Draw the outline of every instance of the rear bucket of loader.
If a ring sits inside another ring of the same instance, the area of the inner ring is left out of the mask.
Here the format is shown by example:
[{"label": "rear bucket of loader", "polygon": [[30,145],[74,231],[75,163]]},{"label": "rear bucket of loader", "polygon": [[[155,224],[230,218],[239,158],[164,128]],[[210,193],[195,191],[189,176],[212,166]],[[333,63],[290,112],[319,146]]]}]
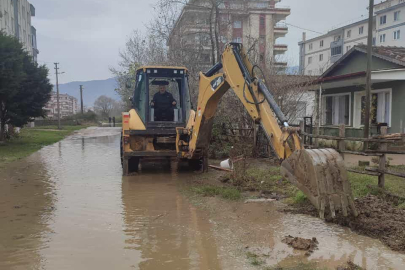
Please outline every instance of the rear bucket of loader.
[{"label": "rear bucket of loader", "polygon": [[357,211],[355,207],[353,197],[344,162],[340,154],[333,149],[316,149],[312,150],[297,150],[287,159],[282,163],[281,170],[282,175],[299,188],[319,211],[320,218],[325,219],[325,212],[329,211],[333,219],[336,215],[336,211],[341,211],[345,217],[348,215],[348,210],[351,210],[354,216],[358,215]]}]

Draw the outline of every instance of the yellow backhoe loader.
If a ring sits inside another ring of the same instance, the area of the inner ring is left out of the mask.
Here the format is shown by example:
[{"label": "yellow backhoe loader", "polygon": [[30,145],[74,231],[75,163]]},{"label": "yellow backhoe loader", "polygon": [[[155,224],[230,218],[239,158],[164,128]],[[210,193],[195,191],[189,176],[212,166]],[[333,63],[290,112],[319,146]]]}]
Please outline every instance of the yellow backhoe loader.
[{"label": "yellow backhoe loader", "polygon": [[183,67],[165,67],[155,66],[143,67],[137,70],[135,91],[132,99],[133,109],[123,115],[123,125],[121,147],[121,156],[124,176],[138,169],[139,159],[175,157],[182,160],[188,160],[191,167],[208,169],[207,153],[215,114],[220,99],[229,89],[233,90],[255,122],[261,125],[277,157],[282,161],[282,175],[303,191],[310,201],[319,211],[320,217],[324,218],[327,209],[334,218],[337,210],[347,215],[349,209],[357,216],[350,185],[342,157],[334,149],[304,150],[299,135],[299,129],[291,127],[266,85],[255,75],[255,68],[249,60],[242,45],[238,43],[231,43],[226,46],[220,62],[205,73],[200,73],[198,104],[195,111],[191,106],[188,82],[188,70]]}]

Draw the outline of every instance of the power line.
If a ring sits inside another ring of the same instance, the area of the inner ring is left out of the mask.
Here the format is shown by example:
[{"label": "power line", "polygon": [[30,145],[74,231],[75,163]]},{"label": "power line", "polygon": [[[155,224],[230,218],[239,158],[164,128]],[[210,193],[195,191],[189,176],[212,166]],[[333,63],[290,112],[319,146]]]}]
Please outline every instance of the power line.
[{"label": "power line", "polygon": [[323,35],[324,33],[309,29],[300,27],[289,23],[287,23],[285,24],[302,30],[303,30],[307,31],[312,32]]}]

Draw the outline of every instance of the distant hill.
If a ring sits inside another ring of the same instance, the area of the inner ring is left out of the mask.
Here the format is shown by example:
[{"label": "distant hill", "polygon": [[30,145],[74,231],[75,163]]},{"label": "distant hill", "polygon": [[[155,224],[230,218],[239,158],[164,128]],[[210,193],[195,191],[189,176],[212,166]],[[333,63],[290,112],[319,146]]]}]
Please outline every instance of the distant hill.
[{"label": "distant hill", "polygon": [[[59,87],[60,93],[64,94],[68,94],[77,98],[80,103],[80,85],[83,85],[84,90],[83,91],[83,95],[84,105],[89,107],[93,106],[94,102],[99,96],[104,95],[119,101],[120,99],[119,95],[115,91],[117,84],[115,78],[109,78],[111,79],[102,80],[84,81],[72,82],[64,84],[60,84]],[[54,87],[55,92],[57,87]]]}]

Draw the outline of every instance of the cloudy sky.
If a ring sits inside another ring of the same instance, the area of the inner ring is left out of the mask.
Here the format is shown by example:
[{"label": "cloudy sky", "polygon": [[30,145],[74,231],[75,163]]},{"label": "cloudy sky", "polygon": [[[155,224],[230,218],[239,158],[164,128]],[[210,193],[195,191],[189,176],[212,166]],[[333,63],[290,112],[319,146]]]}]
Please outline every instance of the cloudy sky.
[{"label": "cloudy sky", "polygon": [[[102,79],[106,79],[112,77],[108,67],[117,65],[119,50],[124,47],[126,39],[134,29],[145,30],[145,25],[153,15],[153,5],[157,0],[29,0],[36,8],[36,15],[32,23],[36,27],[38,44],[40,52],[38,59],[40,64],[45,64],[53,70],[53,62],[60,62],[61,72],[67,72],[60,77],[61,83]],[[284,0],[278,5],[291,7],[291,15],[286,19],[289,25],[289,33],[286,38],[277,40],[277,43],[284,43],[289,45],[289,50],[285,57],[291,65],[298,65],[298,43],[302,37],[302,28],[306,29],[308,38],[318,36],[316,32],[325,33],[329,30],[356,21],[367,18],[367,10],[368,0]],[[54,75],[51,76],[52,82],[54,82]]]}]

